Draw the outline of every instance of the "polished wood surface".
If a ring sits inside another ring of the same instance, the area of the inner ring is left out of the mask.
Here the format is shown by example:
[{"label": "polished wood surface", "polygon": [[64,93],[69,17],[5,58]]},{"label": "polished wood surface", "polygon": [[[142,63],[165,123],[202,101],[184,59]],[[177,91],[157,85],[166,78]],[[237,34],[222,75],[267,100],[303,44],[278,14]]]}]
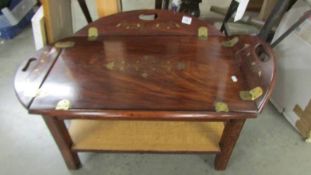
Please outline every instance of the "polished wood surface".
[{"label": "polished wood surface", "polygon": [[74,144],[72,149],[78,151],[118,151],[133,152],[137,151],[146,152],[219,152],[220,148],[218,144],[222,135],[224,127],[223,122],[178,122],[172,121],[168,122],[158,121],[107,121],[85,120],[72,120],[70,126],[69,130]]},{"label": "polished wood surface", "polygon": [[[185,24],[182,23],[182,19],[185,15],[181,13],[175,13],[171,11],[165,10],[135,10],[137,11],[132,11],[120,13],[102,18],[95,21],[87,26],[83,28],[74,35],[77,36],[88,36],[88,29],[91,27],[96,27],[101,35],[107,35],[111,36],[116,35],[132,35],[137,36],[146,35],[150,36],[169,35],[180,35],[184,36],[189,35],[197,35],[198,28],[202,26],[208,27],[209,31],[209,35],[214,35],[219,36],[223,35],[213,25],[207,21],[199,20],[198,18],[192,17],[191,25]],[[143,20],[139,18],[143,16],[151,18],[151,15],[154,15],[155,19],[153,20]]]},{"label": "polished wood surface", "polygon": [[[30,112],[37,113],[49,110],[54,111],[56,104],[63,99],[71,100],[71,110],[97,111],[102,110],[157,111],[198,111],[215,112],[214,107],[215,102],[219,101],[226,102],[229,106],[231,112],[240,112],[257,113],[257,107],[254,102],[242,101],[239,96],[240,91],[250,89],[248,81],[244,79],[245,75],[241,71],[240,66],[244,61],[240,58],[239,49],[236,53],[235,48],[224,48],[221,43],[227,38],[223,37],[211,37],[207,40],[200,40],[196,37],[152,37],[148,36],[140,37],[121,37],[106,37],[100,38],[96,41],[88,41],[86,37],[65,39],[76,43],[73,48],[63,49],[47,78],[42,86],[41,91],[46,92],[41,96],[37,96],[30,107]],[[238,77],[238,82],[232,82],[231,76]]]},{"label": "polished wood surface", "polygon": [[32,57],[25,60],[19,67],[15,75],[14,85],[16,94],[19,100],[24,107],[29,108],[32,101],[37,92],[42,85],[49,72],[50,71],[52,66],[55,62],[58,57],[59,53],[60,52],[56,49],[51,47],[44,47],[46,48],[42,49],[38,52]]}]

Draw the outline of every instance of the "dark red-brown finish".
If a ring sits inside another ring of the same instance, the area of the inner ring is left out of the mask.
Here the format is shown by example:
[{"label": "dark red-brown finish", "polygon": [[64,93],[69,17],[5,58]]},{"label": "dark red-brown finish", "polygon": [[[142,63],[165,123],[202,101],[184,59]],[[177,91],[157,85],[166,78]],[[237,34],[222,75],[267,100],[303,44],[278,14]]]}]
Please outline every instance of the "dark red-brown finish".
[{"label": "dark red-brown finish", "polygon": [[218,170],[225,170],[229,161],[231,155],[233,151],[235,145],[239,137],[241,131],[245,122],[245,120],[230,120],[226,122],[225,128],[220,143],[221,152],[219,153],[217,153],[215,160],[215,169]]},{"label": "dark red-brown finish", "polygon": [[[51,45],[37,52],[34,57],[29,59],[22,63],[15,76],[15,91],[21,103],[27,108],[30,113],[42,115],[60,149],[68,168],[75,169],[79,167],[80,163],[76,151],[71,150],[72,142],[63,121],[65,119],[116,120],[147,120],[210,121],[222,121],[226,123],[225,129],[220,144],[221,151],[217,156],[215,162],[215,168],[223,171],[226,167],[245,120],[249,118],[255,118],[270,98],[275,83],[275,59],[271,47],[258,38],[250,36],[239,36],[239,43],[232,48],[224,48],[222,42],[232,39],[223,36],[211,25],[207,22],[193,18],[191,25],[180,24],[183,15],[167,11],[154,10],[126,12],[102,18],[84,28],[74,37],[62,40],[75,42],[74,48],[56,49]],[[264,91],[264,95],[255,101],[242,101],[239,96],[239,92],[253,89],[259,85]],[[96,40],[90,42],[87,36],[88,28],[94,26],[99,29],[100,35]],[[197,37],[197,31],[200,26],[207,26],[209,30],[208,40],[202,40]],[[55,110],[57,103],[64,99],[69,100],[71,105],[69,110]],[[224,102],[228,104],[229,112],[215,112],[215,102]],[[157,19],[151,21],[143,21],[138,18],[142,14],[148,15],[155,14]],[[234,83],[232,76],[237,77],[238,81]],[[40,93],[35,93],[34,89],[40,89]]]},{"label": "dark red-brown finish", "polygon": [[60,150],[66,164],[69,169],[78,169],[81,165],[81,163],[77,153],[72,150],[71,149],[72,144],[73,144],[69,134],[65,125],[64,121],[49,117],[43,117],[44,120],[52,135]]},{"label": "dark red-brown finish", "polygon": [[[76,42],[75,47],[63,50],[41,88],[46,95],[35,98],[29,109],[31,113],[53,112],[56,105],[61,99],[67,99],[71,101],[71,110],[87,112],[103,110],[116,110],[131,111],[135,117],[135,112],[150,111],[150,115],[156,111],[196,111],[215,112],[214,107],[216,101],[228,103],[231,113],[244,112],[256,114],[259,110],[254,102],[242,101],[239,96],[239,92],[243,90],[249,90],[259,85],[268,90],[273,73],[269,68],[268,73],[259,67],[262,75],[262,80],[252,72],[244,73],[243,65],[253,60],[258,64],[255,65],[267,64],[267,62],[261,62],[253,52],[258,44],[263,45],[259,39],[249,39],[241,37],[240,48],[224,48],[221,43],[227,38],[223,37],[211,37],[207,40],[200,40],[196,37],[190,36],[186,37],[170,36],[152,37],[148,36],[134,37],[104,37],[92,42],[88,41],[86,37],[70,38],[65,40]],[[231,77],[236,76],[239,82],[233,82]],[[248,74],[252,75],[251,79],[245,80]],[[268,63],[274,63],[270,56]],[[132,117],[124,115],[124,119]],[[242,55],[249,53],[248,57]],[[244,43],[249,43],[246,47]]]},{"label": "dark red-brown finish", "polygon": [[[137,36],[146,35],[150,36],[167,35],[177,35],[181,36],[190,35],[197,35],[198,28],[202,26],[208,27],[210,36],[214,35],[219,36],[223,35],[213,25],[205,21],[199,20],[198,18],[192,17],[191,25],[186,24],[182,23],[182,19],[185,14],[179,13],[175,13],[171,11],[165,10],[139,10],[133,11],[125,12],[101,18],[91,23],[76,33],[76,36],[88,36],[88,29],[91,27],[96,27],[101,35],[132,35]],[[139,15],[144,15],[148,16],[151,15],[155,15],[155,20],[141,20]],[[136,27],[138,23],[141,27]],[[127,29],[126,27],[130,27]]]},{"label": "dark red-brown finish", "polygon": [[36,90],[40,88],[56,60],[59,54],[59,50],[56,49],[51,47],[47,47],[34,54],[34,56],[30,58],[25,60],[20,66],[17,71],[15,77],[14,85],[15,87],[15,91],[19,100],[24,107],[29,108],[32,100],[33,100],[33,96],[36,92]]}]

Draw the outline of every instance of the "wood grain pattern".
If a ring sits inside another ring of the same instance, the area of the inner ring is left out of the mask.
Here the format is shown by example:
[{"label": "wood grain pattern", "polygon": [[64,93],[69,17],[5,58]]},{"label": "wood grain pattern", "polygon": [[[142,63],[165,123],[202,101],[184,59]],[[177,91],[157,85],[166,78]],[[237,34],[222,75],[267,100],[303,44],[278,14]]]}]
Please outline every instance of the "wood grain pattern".
[{"label": "wood grain pattern", "polygon": [[256,101],[258,112],[262,112],[263,108],[270,98],[275,85],[276,66],[276,62],[274,53],[271,47],[261,39],[257,38],[249,37],[246,42],[244,37],[240,39],[245,40],[241,42],[247,43],[253,47],[244,47],[244,49],[240,50],[236,56],[241,59],[241,69],[248,85],[249,90],[259,86],[264,90],[264,94],[258,99]]},{"label": "wood grain pattern", "polygon": [[38,92],[37,91],[42,85],[44,80],[48,74],[52,66],[55,62],[60,52],[59,50],[49,47],[44,47],[46,48],[42,49],[33,56],[32,57],[27,59],[21,64],[16,73],[14,83],[15,88],[15,92],[20,102],[24,107],[29,108],[30,105],[35,96]]},{"label": "wood grain pattern", "polygon": [[[101,18],[78,31],[74,36],[87,36],[88,28],[93,27],[98,28],[100,34],[104,36],[109,35],[109,36],[116,35],[130,35],[139,36],[146,35],[150,36],[169,35],[177,35],[181,36],[192,35],[197,35],[197,31],[199,27],[203,26],[208,27],[210,36],[216,35],[217,36],[222,36],[223,34],[218,31],[212,24],[207,21],[200,20],[196,17],[192,17],[192,21],[191,25],[183,24],[181,21],[184,14],[180,13],[175,13],[171,11],[165,10],[137,10],[133,11],[125,12]],[[152,14],[156,15],[156,20],[146,21],[142,20],[138,17],[141,15],[152,15]],[[138,24],[141,26],[138,28],[125,28],[128,26],[136,26]],[[156,26],[159,25],[159,27]]]},{"label": "wood grain pattern", "polygon": [[[31,112],[38,113],[42,110],[53,110],[58,101],[66,98],[72,102],[71,109],[106,110],[120,110],[179,111],[203,111],[214,112],[214,103],[219,100],[228,103],[231,112],[242,112],[257,113],[257,108],[255,102],[242,101],[239,96],[239,91],[249,89],[239,66],[241,64],[231,48],[222,48],[222,42],[227,38],[223,37],[210,37],[208,41],[199,40],[195,37],[146,37],[105,37],[93,42],[88,42],[86,38],[76,38],[66,39],[76,42],[75,48],[65,49],[59,57],[54,67],[41,89],[48,93],[44,96],[37,96],[30,108]],[[235,83],[231,79],[232,74],[238,77],[239,81]]]},{"label": "wood grain pattern", "polygon": [[223,130],[224,126],[222,122],[166,122],[160,121],[156,122],[140,121],[105,121],[83,120],[72,120],[71,122],[69,131],[74,143],[73,150],[84,151],[120,151],[133,152],[134,151],[149,152],[220,152],[219,143]]}]

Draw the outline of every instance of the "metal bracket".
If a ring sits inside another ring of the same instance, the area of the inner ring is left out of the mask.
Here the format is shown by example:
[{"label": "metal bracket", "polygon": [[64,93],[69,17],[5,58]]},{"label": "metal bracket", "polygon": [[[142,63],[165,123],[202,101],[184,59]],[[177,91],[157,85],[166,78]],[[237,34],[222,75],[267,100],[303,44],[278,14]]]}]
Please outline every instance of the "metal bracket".
[{"label": "metal bracket", "polygon": [[70,101],[66,99],[59,101],[57,104],[55,109],[58,110],[69,110],[69,109],[71,105]]},{"label": "metal bracket", "polygon": [[245,101],[254,101],[256,100],[263,95],[263,89],[261,87],[257,87],[249,91],[240,91],[240,98]]},{"label": "metal bracket", "polygon": [[227,104],[223,102],[216,102],[215,105],[215,111],[218,112],[229,112],[229,108]]},{"label": "metal bracket", "polygon": [[59,42],[55,43],[54,47],[55,46],[57,48],[61,48],[61,49],[65,48],[69,48],[74,47],[75,43],[76,42],[70,41],[66,41],[62,42]]}]

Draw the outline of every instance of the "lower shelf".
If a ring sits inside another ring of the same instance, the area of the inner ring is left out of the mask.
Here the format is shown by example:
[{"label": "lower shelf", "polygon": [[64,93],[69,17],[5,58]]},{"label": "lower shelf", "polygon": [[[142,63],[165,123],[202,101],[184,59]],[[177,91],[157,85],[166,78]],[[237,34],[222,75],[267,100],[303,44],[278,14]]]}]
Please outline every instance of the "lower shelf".
[{"label": "lower shelf", "polygon": [[69,132],[74,143],[72,149],[76,151],[123,151],[130,152],[134,151],[149,152],[220,152],[219,142],[225,125],[221,122],[195,122],[149,121],[108,121],[86,120],[72,120],[70,125]]}]

